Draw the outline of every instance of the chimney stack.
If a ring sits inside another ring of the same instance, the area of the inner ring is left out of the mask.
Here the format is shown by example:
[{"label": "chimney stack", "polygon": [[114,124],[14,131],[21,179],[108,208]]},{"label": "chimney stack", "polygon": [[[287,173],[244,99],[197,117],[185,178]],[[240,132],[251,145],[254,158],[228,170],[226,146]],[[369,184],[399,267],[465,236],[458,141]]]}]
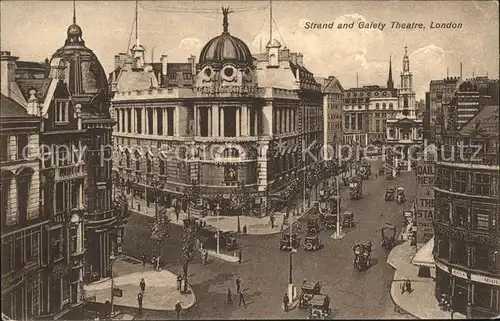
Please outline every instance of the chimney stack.
[{"label": "chimney stack", "polygon": [[293,64],[297,64],[297,53],[290,53],[290,60]]},{"label": "chimney stack", "polygon": [[194,75],[196,74],[195,62],[196,56],[192,55],[188,58],[188,63],[192,64],[191,65],[191,74]]},{"label": "chimney stack", "polygon": [[279,60],[288,61],[290,58],[290,50],[286,47],[284,47],[280,52],[280,56]]},{"label": "chimney stack", "polygon": [[162,70],[162,79],[161,84],[162,82],[163,86],[167,87],[168,82],[167,81],[168,63],[168,55],[163,55],[161,56]]},{"label": "chimney stack", "polygon": [[121,59],[120,54],[118,54],[114,56],[114,68],[115,70],[122,65],[120,63]]},{"label": "chimney stack", "polygon": [[303,63],[303,55],[302,53],[298,53],[297,56],[297,64],[303,67],[304,66]]},{"label": "chimney stack", "polygon": [[10,89],[9,91],[10,86],[9,84],[15,80],[16,66],[15,61],[20,58],[12,56],[10,51],[0,51],[1,68],[1,72],[0,76],[1,82],[1,93],[10,98]]}]

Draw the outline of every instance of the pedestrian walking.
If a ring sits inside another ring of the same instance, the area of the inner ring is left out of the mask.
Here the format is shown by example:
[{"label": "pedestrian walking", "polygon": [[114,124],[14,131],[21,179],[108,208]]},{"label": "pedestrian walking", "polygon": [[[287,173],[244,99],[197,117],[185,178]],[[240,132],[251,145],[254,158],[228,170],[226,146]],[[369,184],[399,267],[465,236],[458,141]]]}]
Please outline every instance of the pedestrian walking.
[{"label": "pedestrian walking", "polygon": [[241,250],[239,250],[238,255],[238,263],[240,263],[241,265],[242,261],[242,254]]},{"label": "pedestrian walking", "polygon": [[156,270],[159,271],[160,271],[160,262],[161,256],[158,256],[156,260]]},{"label": "pedestrian walking", "polygon": [[144,269],[147,261],[147,258],[145,254],[143,254],[142,257],[142,263]]},{"label": "pedestrian walking", "polygon": [[139,309],[140,310],[142,310],[143,302],[143,296],[142,292],[139,292],[137,296],[138,303]]},{"label": "pedestrian walking", "polygon": [[241,307],[242,302],[243,304],[246,309],[246,304],[244,296],[242,292],[240,290],[239,295],[239,307]]},{"label": "pedestrian walking", "polygon": [[275,225],[275,219],[273,215],[270,215],[270,220],[271,228],[274,229]]},{"label": "pedestrian walking", "polygon": [[288,296],[286,292],[283,298],[283,303],[285,312],[288,312],[289,307],[289,303],[290,301]]},{"label": "pedestrian walking", "polygon": [[180,318],[180,314],[182,310],[182,307],[180,301],[177,301],[175,305],[175,310],[177,318],[178,319]]},{"label": "pedestrian walking", "polygon": [[230,304],[234,303],[232,301],[232,294],[230,290],[230,288],[228,288],[227,297],[227,302],[225,303]]},{"label": "pedestrian walking", "polygon": [[236,292],[239,293],[241,288],[241,282],[239,278],[237,278],[236,281]]},{"label": "pedestrian walking", "polygon": [[177,288],[180,292],[182,284],[182,279],[183,279],[181,274],[179,273],[177,277]]},{"label": "pedestrian walking", "polygon": [[144,278],[142,278],[139,285],[140,287],[141,292],[145,292],[146,284]]},{"label": "pedestrian walking", "polygon": [[410,279],[406,279],[406,289],[409,294],[413,293],[412,292],[412,287]]},{"label": "pedestrian walking", "polygon": [[400,284],[401,295],[402,294],[404,294],[406,287],[406,283],[404,278]]},{"label": "pedestrian walking", "polygon": [[204,256],[203,265],[206,265],[208,260],[208,252],[206,249],[204,252]]},{"label": "pedestrian walking", "polygon": [[243,235],[246,236],[247,234],[247,227],[248,226],[244,225],[243,230]]}]

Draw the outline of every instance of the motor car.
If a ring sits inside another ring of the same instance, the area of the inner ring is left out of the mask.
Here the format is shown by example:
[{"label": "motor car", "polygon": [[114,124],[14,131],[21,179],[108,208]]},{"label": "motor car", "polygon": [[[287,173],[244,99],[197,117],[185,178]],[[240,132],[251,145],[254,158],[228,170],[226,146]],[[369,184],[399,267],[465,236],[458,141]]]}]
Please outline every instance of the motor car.
[{"label": "motor car", "polygon": [[328,295],[324,295],[318,294],[319,295],[314,295],[312,299],[311,300],[311,306],[309,314],[308,319],[326,319],[330,317],[331,313],[330,303],[330,299]]},{"label": "motor car", "polygon": [[322,244],[318,234],[314,233],[310,233],[306,235],[304,239],[304,249],[308,251],[315,251],[322,248],[323,246],[323,244]]},{"label": "motor car", "polygon": [[319,282],[315,281],[306,281],[302,284],[301,289],[301,293],[299,299],[299,308],[306,308],[311,307],[310,302],[314,295],[320,294],[321,292],[321,285]]}]

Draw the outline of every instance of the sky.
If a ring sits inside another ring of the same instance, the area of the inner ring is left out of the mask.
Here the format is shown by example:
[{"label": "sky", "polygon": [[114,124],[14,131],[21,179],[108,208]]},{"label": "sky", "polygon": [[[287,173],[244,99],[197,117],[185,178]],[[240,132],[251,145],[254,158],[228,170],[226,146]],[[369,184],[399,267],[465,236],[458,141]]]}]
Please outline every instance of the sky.
[{"label": "sky", "polygon": [[[463,78],[488,74],[490,78],[499,78],[499,6],[497,1],[272,1],[273,36],[292,51],[304,53],[304,65],[318,77],[337,76],[344,88],[356,87],[356,74],[360,85],[386,85],[388,73],[389,55],[392,55],[394,83],[399,87],[405,45],[407,46],[417,99],[423,98],[431,80],[448,76],[459,76],[461,61],[463,65]],[[269,1],[139,1],[138,33],[140,43],[146,47],[146,62],[151,61],[151,48],[154,52],[154,60],[159,61],[161,54],[167,54],[169,62],[186,62],[189,55],[199,56],[199,52],[208,41],[222,32],[222,19],[221,6],[229,6],[234,12],[229,15],[229,31],[248,45],[252,53],[259,53],[261,43],[264,48],[270,35]],[[16,1],[0,1],[1,15],[1,49],[10,51],[21,60],[41,61],[50,56],[65,43],[67,27],[72,23],[73,5],[71,1]],[[96,53],[106,72],[113,71],[115,54],[126,51],[131,38],[131,47],[135,41],[134,29],[135,1],[76,1],[76,22],[82,29],[86,45]],[[391,21],[424,23],[426,30],[390,29]],[[431,21],[463,23],[462,29],[430,29]],[[305,29],[307,21],[318,23],[336,22],[333,30]],[[383,30],[357,28],[359,22],[380,22],[388,24]],[[339,22],[355,22],[356,28],[340,30],[335,27]]]}]

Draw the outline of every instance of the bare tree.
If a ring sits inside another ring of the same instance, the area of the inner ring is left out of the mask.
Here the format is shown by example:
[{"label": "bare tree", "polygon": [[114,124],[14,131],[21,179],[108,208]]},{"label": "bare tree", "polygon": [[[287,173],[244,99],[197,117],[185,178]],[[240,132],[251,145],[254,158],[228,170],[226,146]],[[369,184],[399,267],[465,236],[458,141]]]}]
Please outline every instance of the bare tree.
[{"label": "bare tree", "polygon": [[196,240],[198,232],[199,226],[195,220],[189,218],[184,220],[184,226],[181,243],[181,247],[182,255],[184,260],[183,271],[185,283],[184,284],[184,292],[188,292],[188,272],[189,262],[193,259],[196,249]]}]

